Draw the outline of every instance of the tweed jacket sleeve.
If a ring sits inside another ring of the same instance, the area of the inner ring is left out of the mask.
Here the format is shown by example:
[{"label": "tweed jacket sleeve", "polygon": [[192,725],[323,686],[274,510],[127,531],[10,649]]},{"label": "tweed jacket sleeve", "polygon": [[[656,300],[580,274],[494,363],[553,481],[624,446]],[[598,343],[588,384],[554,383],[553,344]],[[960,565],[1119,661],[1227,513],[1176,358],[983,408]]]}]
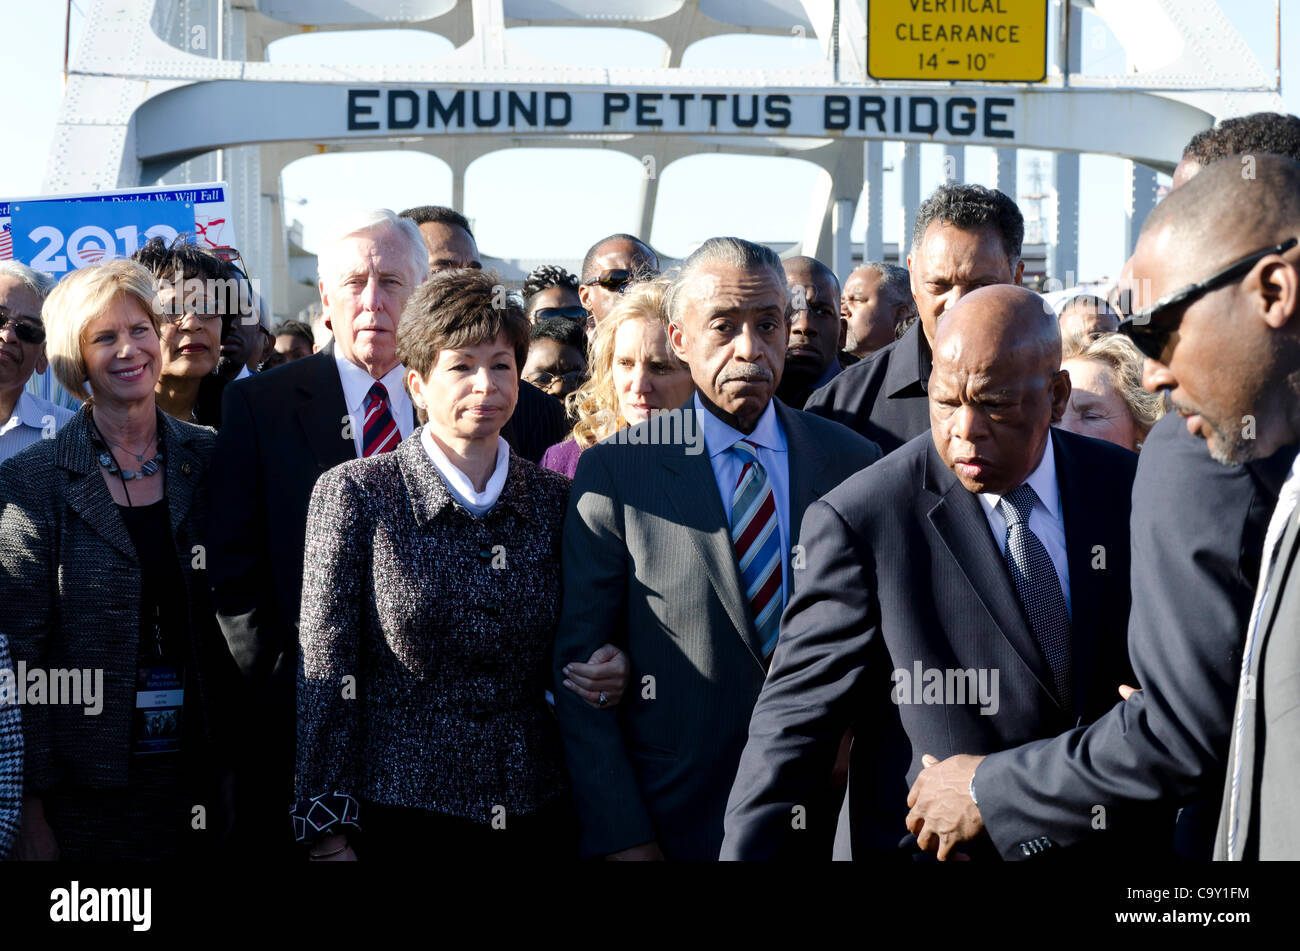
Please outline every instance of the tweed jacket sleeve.
[{"label": "tweed jacket sleeve", "polygon": [[6,638],[0,633],[0,861],[4,860],[12,849],[19,826],[23,790],[22,775],[22,764],[24,747],[19,707],[14,696],[5,696],[5,672],[13,669]]},{"label": "tweed jacket sleeve", "polygon": [[[51,548],[55,533],[49,516],[49,504],[37,496],[52,489],[45,479],[32,479],[32,468],[53,467],[53,442],[45,441],[30,451],[23,452],[0,465],[0,598],[10,605],[22,604],[22,611],[8,611],[6,631],[13,661],[25,660],[29,666],[49,667],[45,660],[49,632],[54,624],[56,580],[54,576],[55,555]],[[49,704],[30,705],[23,720],[26,748],[23,773],[28,793],[40,793],[53,785],[56,780]]]},{"label": "tweed jacket sleeve", "polygon": [[[357,542],[371,537],[368,514],[358,487],[342,467],[324,473],[313,489],[307,522],[305,564],[312,568],[304,573],[299,630],[300,656],[297,679],[298,732],[296,796],[301,813],[312,798],[335,794],[354,795],[360,787],[359,765],[363,762],[358,690],[360,640],[371,580],[369,547]],[[323,829],[305,830],[308,839]]]}]

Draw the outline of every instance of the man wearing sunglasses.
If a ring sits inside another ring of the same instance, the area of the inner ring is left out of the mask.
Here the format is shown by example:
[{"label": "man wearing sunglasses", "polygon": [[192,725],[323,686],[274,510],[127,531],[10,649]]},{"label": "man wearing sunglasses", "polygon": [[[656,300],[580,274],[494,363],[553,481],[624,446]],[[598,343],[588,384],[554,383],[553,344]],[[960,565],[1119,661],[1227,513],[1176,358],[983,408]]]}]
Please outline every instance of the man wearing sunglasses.
[{"label": "man wearing sunglasses", "polygon": [[24,390],[33,372],[43,373],[46,367],[45,330],[41,318],[43,300],[55,283],[49,276],[15,261],[0,261],[0,422],[0,462],[43,438],[50,438],[74,413]]},{"label": "man wearing sunglasses", "polygon": [[[1157,207],[1145,224],[1134,259],[1141,308],[1120,326],[1148,357],[1143,383],[1150,390],[1164,390],[1190,432],[1204,439],[1213,458],[1230,465],[1263,458],[1300,439],[1300,171],[1300,162],[1268,154],[1224,160],[1208,167]],[[1246,628],[1215,852],[1216,859],[1300,858],[1300,813],[1292,802],[1300,779],[1300,572],[1294,561],[1300,547],[1295,501],[1300,492],[1299,462],[1283,484],[1265,538],[1255,602]]]},{"label": "man wearing sunglasses", "polygon": [[644,279],[659,271],[659,259],[649,246],[635,236],[620,233],[603,238],[591,247],[584,258],[580,279],[579,296],[581,305],[591,314],[590,332],[615,304],[624,287],[634,280]]}]

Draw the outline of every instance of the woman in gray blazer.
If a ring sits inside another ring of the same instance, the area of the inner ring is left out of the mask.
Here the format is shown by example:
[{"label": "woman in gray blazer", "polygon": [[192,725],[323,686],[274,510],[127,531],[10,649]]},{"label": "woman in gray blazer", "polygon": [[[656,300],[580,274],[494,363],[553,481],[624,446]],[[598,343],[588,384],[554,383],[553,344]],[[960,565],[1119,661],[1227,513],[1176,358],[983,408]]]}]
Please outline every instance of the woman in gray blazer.
[{"label": "woman in gray blazer", "polygon": [[392,859],[566,859],[576,855],[576,833],[554,718],[545,701],[550,654],[560,607],[560,535],[569,492],[569,479],[515,456],[499,433],[515,407],[521,365],[528,346],[528,325],[516,305],[499,306],[499,279],[480,270],[437,273],[410,297],[397,328],[397,349],[422,426],[391,451],[351,461],[326,472],[315,485],[309,511],[299,634],[296,836],[314,860]]},{"label": "woman in gray blazer", "polygon": [[202,482],[213,440],[211,431],[166,417],[155,404],[161,308],[150,273],[135,262],[118,260],[76,270],[61,281],[44,304],[48,357],[61,385],[87,402],[57,434],[30,447],[0,465],[0,630],[6,632],[22,676],[25,791],[16,858],[155,859],[207,854],[227,825],[217,795],[223,758],[218,708],[229,693],[235,668],[213,619],[204,577],[204,551],[196,528],[204,523]]}]

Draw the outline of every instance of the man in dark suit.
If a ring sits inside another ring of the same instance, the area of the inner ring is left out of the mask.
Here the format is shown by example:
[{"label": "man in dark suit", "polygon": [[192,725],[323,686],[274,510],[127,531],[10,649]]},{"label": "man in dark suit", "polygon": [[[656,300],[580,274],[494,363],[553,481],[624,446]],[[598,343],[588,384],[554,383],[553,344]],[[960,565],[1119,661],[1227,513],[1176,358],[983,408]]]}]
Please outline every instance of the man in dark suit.
[{"label": "man in dark suit", "polygon": [[1069,376],[1060,370],[1060,339],[1056,321],[1038,296],[1015,286],[982,287],[965,298],[938,329],[929,392],[933,428],[809,507],[802,530],[807,566],[797,574],[771,671],[755,708],[748,740],[727,810],[723,858],[819,857],[807,832],[837,818],[813,812],[819,775],[828,768],[846,725],[854,728],[848,799],[854,857],[916,854],[904,827],[907,788],[924,755],[971,749],[990,753],[1091,720],[1110,707],[1115,688],[1128,673],[1123,642],[1128,605],[1128,496],[1137,457],[1124,449],[1052,428],[1069,399]]},{"label": "man in dark suit", "polygon": [[[1256,588],[1267,526],[1298,447],[1292,442],[1266,458],[1228,467],[1215,461],[1177,412],[1168,414],[1143,441],[1132,504],[1132,609],[1129,626],[1130,659],[1141,688],[1089,727],[983,758],[957,757],[919,775],[908,801],[915,803],[912,821],[933,819],[945,831],[969,802],[956,792],[966,771],[981,805],[966,829],[975,834],[984,829],[1006,858],[1022,857],[1020,843],[1043,839],[1064,846],[1116,832],[1104,816],[1118,804],[1164,801],[1182,804],[1173,846],[1180,856],[1201,861],[1211,857],[1222,797],[1243,645]],[[1232,119],[1193,138],[1174,176],[1176,188],[1220,157],[1287,150],[1300,157],[1300,124],[1293,118],[1266,113]],[[1135,847],[1164,849],[1142,828],[1135,828]]]},{"label": "man in dark suit", "polygon": [[864,357],[810,397],[805,410],[846,425],[879,444],[886,454],[929,429],[930,423],[926,389],[931,370],[932,347],[940,320],[969,292],[990,284],[1019,284],[1023,270],[1021,251],[1024,231],[1023,218],[1014,201],[1003,193],[976,185],[948,183],[940,186],[919,208],[913,230],[911,251],[907,257],[912,293],[921,317],[896,341]]},{"label": "man in dark suit", "polygon": [[[1218,461],[1230,464],[1261,458],[1300,438],[1300,400],[1295,383],[1300,369],[1300,163],[1278,155],[1257,154],[1247,162],[1235,156],[1210,165],[1157,206],[1144,225],[1133,260],[1144,308],[1121,325],[1148,357],[1143,386],[1166,391],[1173,406]],[[1265,536],[1257,593],[1247,622],[1214,855],[1224,860],[1300,858],[1300,812],[1294,804],[1300,777],[1300,574],[1295,565],[1300,549],[1300,463],[1295,463],[1283,484]]]},{"label": "man in dark suit", "polygon": [[249,688],[247,756],[241,786],[245,839],[257,848],[291,843],[291,827],[286,815],[292,800],[298,617],[307,511],[312,489],[320,474],[343,461],[393,449],[416,425],[395,349],[395,331],[407,297],[427,275],[426,248],[415,225],[384,209],[344,221],[319,255],[319,291],[334,343],[313,356],[228,386],[223,399],[223,420],[211,467],[211,521],[208,532],[208,573],[222,630]]},{"label": "man in dark suit", "polygon": [[[618,709],[595,709],[567,690],[556,690],[556,707],[581,827],[583,856],[715,860],[721,842],[723,812],[748,724],[776,638],[781,605],[803,558],[799,525],[806,507],[841,481],[879,458],[879,448],[841,426],[790,409],[772,397],[781,377],[789,328],[789,302],[780,261],[769,249],[735,238],[714,238],[689,257],[669,293],[670,339],[675,353],[689,366],[698,392],[689,403],[615,435],[582,453],[573,486],[563,542],[564,600],[554,654],[558,682],[567,663],[610,641],[627,651],[632,669],[631,688]],[[819,795],[830,785],[830,763],[820,777]]]}]

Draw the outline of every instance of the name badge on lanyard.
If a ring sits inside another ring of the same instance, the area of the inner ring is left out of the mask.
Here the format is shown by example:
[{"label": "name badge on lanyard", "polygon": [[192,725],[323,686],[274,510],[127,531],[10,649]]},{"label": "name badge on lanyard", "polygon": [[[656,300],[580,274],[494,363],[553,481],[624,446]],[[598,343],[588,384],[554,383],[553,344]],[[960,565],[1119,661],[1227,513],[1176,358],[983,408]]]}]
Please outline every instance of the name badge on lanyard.
[{"label": "name badge on lanyard", "polygon": [[178,752],[181,746],[184,687],[184,671],[182,666],[145,666],[138,669],[134,725],[134,754]]}]

